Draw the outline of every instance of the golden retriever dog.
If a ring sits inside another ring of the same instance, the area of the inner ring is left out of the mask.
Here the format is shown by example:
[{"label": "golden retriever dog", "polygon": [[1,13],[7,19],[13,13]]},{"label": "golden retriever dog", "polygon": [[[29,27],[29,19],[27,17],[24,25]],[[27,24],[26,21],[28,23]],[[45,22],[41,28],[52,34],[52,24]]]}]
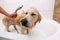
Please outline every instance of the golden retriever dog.
[{"label": "golden retriever dog", "polygon": [[[29,34],[29,32],[34,26],[35,28],[36,23],[41,21],[41,16],[39,12],[36,8],[32,7],[30,8],[25,12],[17,15],[17,16],[14,20],[15,25],[16,25],[21,29],[21,33],[24,34]],[[7,31],[9,31],[10,24],[11,25],[13,25],[12,18],[6,16],[5,15],[3,19],[3,23],[5,26]]]}]

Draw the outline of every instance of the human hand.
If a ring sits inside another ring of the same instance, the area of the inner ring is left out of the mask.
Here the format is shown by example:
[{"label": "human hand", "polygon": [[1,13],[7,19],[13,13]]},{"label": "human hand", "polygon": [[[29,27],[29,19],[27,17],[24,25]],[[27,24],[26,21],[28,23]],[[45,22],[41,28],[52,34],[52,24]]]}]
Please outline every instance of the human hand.
[{"label": "human hand", "polygon": [[12,13],[14,14],[10,14],[11,19],[12,18],[16,18],[17,17],[17,13]]}]

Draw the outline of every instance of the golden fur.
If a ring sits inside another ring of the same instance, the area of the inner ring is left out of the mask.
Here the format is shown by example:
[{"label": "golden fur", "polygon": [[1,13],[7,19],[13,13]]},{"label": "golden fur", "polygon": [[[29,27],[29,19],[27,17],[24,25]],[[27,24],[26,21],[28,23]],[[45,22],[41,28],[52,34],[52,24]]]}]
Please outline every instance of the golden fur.
[{"label": "golden fur", "polygon": [[[22,13],[23,14],[18,14],[16,18],[14,20],[16,26],[17,24],[19,28],[20,27],[22,35],[23,34],[28,34],[30,29],[32,29],[36,24],[36,23],[41,21],[41,16],[38,11],[38,10],[34,8],[30,8],[27,12],[28,12],[28,14]],[[12,19],[12,18],[6,16],[5,15],[3,19],[3,23],[6,27],[6,30],[9,31],[9,26],[13,24]],[[31,27],[26,27],[22,26],[21,21],[22,19],[26,18],[27,18],[27,19],[29,23],[29,26]],[[30,15],[33,13],[31,12],[35,13],[35,16],[34,17]]]}]

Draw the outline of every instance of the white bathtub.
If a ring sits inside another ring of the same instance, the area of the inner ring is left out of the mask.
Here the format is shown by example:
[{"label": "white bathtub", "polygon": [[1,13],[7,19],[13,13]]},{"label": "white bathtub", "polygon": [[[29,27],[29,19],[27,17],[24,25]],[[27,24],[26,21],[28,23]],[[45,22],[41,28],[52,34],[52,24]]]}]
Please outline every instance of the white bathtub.
[{"label": "white bathtub", "polygon": [[32,29],[34,30],[31,30],[29,35],[18,34],[14,31],[15,32],[6,32],[4,27],[1,21],[0,22],[0,37],[11,39],[18,40],[58,40],[56,39],[60,40],[59,36],[60,38],[60,24],[59,24],[56,22],[50,19],[43,19],[40,24],[38,22],[38,26],[37,24],[35,28]]},{"label": "white bathtub", "polygon": [[[5,38],[7,38],[7,40],[9,39],[16,40],[60,40],[60,24],[56,22],[52,19],[53,17],[54,4],[54,0],[18,0],[20,1],[16,0],[0,0],[0,6],[2,6],[6,11],[10,13],[14,12],[15,9],[21,4],[25,5],[24,6],[23,9],[29,8],[31,6],[36,7],[39,11],[42,17],[41,23],[37,23],[36,27],[31,30],[29,35],[27,35],[17,34],[15,30],[14,30],[11,32],[7,32],[5,31],[5,27],[2,22],[2,17],[3,17],[1,13],[0,16],[0,37],[2,37],[2,39]],[[17,12],[20,13],[22,11]],[[1,39],[0,38],[0,40],[1,40]]]}]

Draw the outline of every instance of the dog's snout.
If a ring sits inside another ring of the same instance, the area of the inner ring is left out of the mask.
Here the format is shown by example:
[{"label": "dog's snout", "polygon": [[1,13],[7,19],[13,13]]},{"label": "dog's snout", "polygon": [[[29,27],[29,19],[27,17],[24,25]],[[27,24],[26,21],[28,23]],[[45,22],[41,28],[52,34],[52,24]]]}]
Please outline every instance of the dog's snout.
[{"label": "dog's snout", "polygon": [[28,23],[27,19],[22,19],[21,22],[23,26],[27,27],[27,23]]},{"label": "dog's snout", "polygon": [[27,22],[27,20],[26,19],[22,19],[21,22],[26,24]]}]

